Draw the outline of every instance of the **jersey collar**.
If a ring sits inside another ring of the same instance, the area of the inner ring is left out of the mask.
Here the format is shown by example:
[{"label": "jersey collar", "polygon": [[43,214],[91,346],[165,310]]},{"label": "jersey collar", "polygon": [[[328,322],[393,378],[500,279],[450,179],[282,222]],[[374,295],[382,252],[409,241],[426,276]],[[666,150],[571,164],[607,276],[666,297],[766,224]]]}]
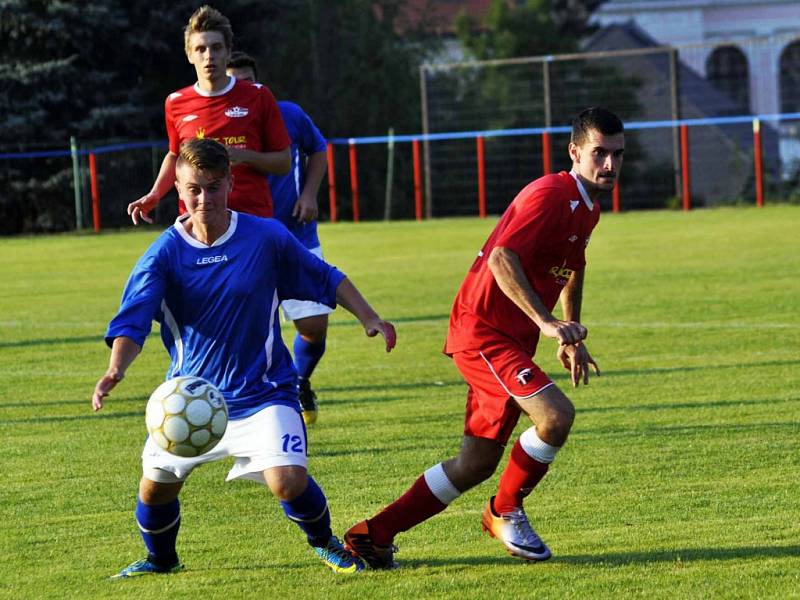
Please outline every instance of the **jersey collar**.
[{"label": "jersey collar", "polygon": [[190,245],[196,248],[206,249],[220,246],[230,239],[236,230],[238,219],[238,212],[230,210],[231,218],[227,231],[210,246],[207,246],[190,235],[184,227],[184,221],[190,217],[187,215],[180,215],[176,220],[174,226],[179,235]]},{"label": "jersey collar", "polygon": [[229,92],[235,85],[237,80],[233,76],[229,76],[230,80],[227,86],[221,90],[209,92],[201,89],[197,81],[194,85],[194,91],[199,95],[206,97],[211,97],[220,96],[225,94]]},{"label": "jersey collar", "polygon": [[576,182],[578,190],[584,202],[589,210],[592,211],[594,207],[594,203],[589,197],[583,185],[578,176],[574,171],[570,171],[569,175],[570,174]]}]

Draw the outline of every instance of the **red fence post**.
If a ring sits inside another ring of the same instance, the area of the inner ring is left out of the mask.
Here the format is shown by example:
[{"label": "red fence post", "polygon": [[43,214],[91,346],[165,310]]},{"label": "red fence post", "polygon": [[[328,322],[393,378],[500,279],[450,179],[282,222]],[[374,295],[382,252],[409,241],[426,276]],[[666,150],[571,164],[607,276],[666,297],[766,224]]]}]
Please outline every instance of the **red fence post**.
[{"label": "red fence post", "polygon": [[101,228],[99,197],[99,189],[97,177],[97,171],[95,154],[90,152],[89,157],[90,183],[92,204],[93,224],[95,233],[99,233]]},{"label": "red fence post", "polygon": [[423,204],[422,200],[421,179],[421,166],[419,140],[415,139],[412,142],[413,166],[414,195],[415,201],[415,217],[417,221],[422,220],[422,208]]},{"label": "red fence post", "polygon": [[485,175],[485,148],[483,135],[476,138],[477,151],[478,181],[479,217],[486,218],[486,198]]},{"label": "red fence post", "polygon": [[685,123],[680,126],[681,171],[682,173],[682,200],[683,210],[687,211],[691,209],[690,185],[688,126]]},{"label": "red fence post", "polygon": [[545,131],[542,134],[542,146],[543,174],[547,175],[552,172],[552,156],[550,136],[549,132]]},{"label": "red fence post", "polygon": [[330,219],[333,223],[337,222],[337,203],[335,181],[335,167],[334,148],[333,144],[329,143],[327,145],[327,166],[329,203]]},{"label": "red fence post", "polygon": [[352,195],[353,222],[359,222],[360,218],[359,190],[358,185],[357,162],[357,157],[355,140],[351,139],[349,143],[350,174]]},{"label": "red fence post", "polygon": [[762,148],[762,139],[760,127],[760,120],[756,117],[753,121],[754,151],[755,185],[756,197],[756,203],[758,207],[763,207],[764,201],[763,169]]},{"label": "red fence post", "polygon": [[620,212],[620,187],[618,178],[613,189],[612,196],[612,210],[615,214]]}]

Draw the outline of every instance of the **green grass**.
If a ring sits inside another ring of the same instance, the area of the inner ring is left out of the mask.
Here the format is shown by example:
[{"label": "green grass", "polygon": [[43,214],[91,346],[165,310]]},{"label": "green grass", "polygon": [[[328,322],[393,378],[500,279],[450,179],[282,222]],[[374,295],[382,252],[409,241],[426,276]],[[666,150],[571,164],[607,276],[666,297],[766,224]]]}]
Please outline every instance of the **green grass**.
[{"label": "green grass", "polygon": [[[188,570],[178,575],[109,583],[105,578],[143,553],[132,515],[144,431],[143,405],[166,371],[166,354],[153,337],[102,413],[92,414],[88,398],[109,357],[101,337],[132,265],[156,234],[148,230],[93,236],[28,237],[2,240],[0,312],[0,421],[2,428],[0,507],[0,597],[19,598],[597,598],[800,598],[800,302],[800,207],[783,206],[676,212],[639,212],[604,216],[590,244],[583,317],[590,331],[588,345],[604,373],[588,387],[569,392],[579,410],[572,437],[527,505],[533,522],[555,553],[550,562],[525,566],[480,531],[480,512],[498,477],[461,497],[448,511],[398,538],[402,570],[345,578],[325,571],[265,489],[248,482],[223,483],[228,464],[219,463],[197,470],[185,488],[179,550]],[[453,294],[494,221],[440,220],[429,222],[322,226],[326,257],[349,274],[382,315],[397,322],[399,343],[389,356],[341,310],[333,316],[328,352],[314,380],[321,400],[320,422],[310,431],[311,469],[328,494],[337,533],[396,498],[427,467],[456,453],[461,436],[465,386],[441,349]],[[553,342],[542,342],[538,360],[567,389],[565,375],[556,365]]]}]

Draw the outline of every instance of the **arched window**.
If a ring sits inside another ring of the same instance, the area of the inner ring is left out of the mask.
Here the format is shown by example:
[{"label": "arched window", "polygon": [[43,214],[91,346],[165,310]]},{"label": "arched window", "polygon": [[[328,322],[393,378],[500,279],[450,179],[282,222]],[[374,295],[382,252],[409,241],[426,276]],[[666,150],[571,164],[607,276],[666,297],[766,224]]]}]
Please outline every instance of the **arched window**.
[{"label": "arched window", "polygon": [[749,93],[749,76],[747,59],[743,52],[735,46],[720,46],[713,51],[707,59],[706,68],[707,79],[714,87],[732,100],[739,112],[746,114],[750,112]]},{"label": "arched window", "polygon": [[800,112],[800,39],[787,46],[781,54],[780,61],[780,102],[781,112]]}]

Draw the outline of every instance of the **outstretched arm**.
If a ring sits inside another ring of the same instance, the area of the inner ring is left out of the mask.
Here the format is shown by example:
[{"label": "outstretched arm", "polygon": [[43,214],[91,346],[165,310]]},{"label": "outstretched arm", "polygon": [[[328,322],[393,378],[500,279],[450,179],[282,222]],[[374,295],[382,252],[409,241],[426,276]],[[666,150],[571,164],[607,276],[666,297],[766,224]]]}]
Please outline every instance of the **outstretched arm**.
[{"label": "outstretched arm", "polygon": [[358,318],[365,330],[367,336],[372,337],[380,333],[385,339],[386,352],[390,352],[396,344],[396,333],[392,323],[382,320],[352,283],[345,277],[336,289],[336,302],[342,306]]},{"label": "outstretched arm", "polygon": [[103,400],[117,384],[117,383],[123,379],[128,368],[141,351],[141,347],[130,338],[123,336],[115,338],[112,346],[111,355],[109,362],[109,366],[103,377],[97,383],[92,398],[92,406],[95,411],[100,410],[103,406]]},{"label": "outstretched arm", "polygon": [[175,179],[175,169],[178,156],[168,151],[163,160],[157,177],[150,192],[128,205],[127,212],[131,217],[133,224],[138,225],[140,219],[148,223],[153,223],[153,219],[148,215],[158,204],[163,197],[174,187]]},{"label": "outstretched arm", "polygon": [[537,326],[545,336],[558,340],[561,345],[576,343],[585,338],[587,334],[586,328],[577,321],[568,319],[558,320],[553,316],[533,289],[525,274],[518,255],[513,251],[507,248],[499,246],[493,249],[488,259],[488,265],[501,291],[513,301]]}]

